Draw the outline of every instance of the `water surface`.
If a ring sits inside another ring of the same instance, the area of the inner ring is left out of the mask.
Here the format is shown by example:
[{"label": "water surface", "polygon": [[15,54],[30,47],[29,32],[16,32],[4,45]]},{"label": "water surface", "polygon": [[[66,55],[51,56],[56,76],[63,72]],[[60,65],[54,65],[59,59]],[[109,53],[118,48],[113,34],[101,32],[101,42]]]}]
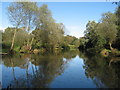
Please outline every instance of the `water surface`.
[{"label": "water surface", "polygon": [[32,88],[105,88],[120,87],[120,82],[119,84],[120,78],[120,76],[119,63],[111,64],[109,67],[109,60],[98,55],[99,56],[91,56],[84,53],[82,53],[78,51],[70,51],[66,52],[59,53],[35,54],[31,54],[8,56],[3,56],[2,63],[1,62],[2,70],[2,84],[3,88],[11,87],[12,88],[27,88],[25,87]]}]

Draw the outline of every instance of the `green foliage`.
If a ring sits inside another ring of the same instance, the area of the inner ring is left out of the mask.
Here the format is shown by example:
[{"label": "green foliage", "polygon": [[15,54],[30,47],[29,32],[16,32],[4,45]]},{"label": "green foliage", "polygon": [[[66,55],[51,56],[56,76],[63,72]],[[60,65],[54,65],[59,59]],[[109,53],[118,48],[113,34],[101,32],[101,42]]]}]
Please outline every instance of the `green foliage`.
[{"label": "green foliage", "polygon": [[3,32],[0,30],[0,46],[2,43],[2,36]]},{"label": "green foliage", "polygon": [[[97,24],[95,21],[89,21],[87,25],[86,24],[86,29],[84,33],[85,33],[85,38],[90,39],[88,40],[95,40],[92,38],[96,38],[97,36],[96,30]],[[95,41],[91,41],[93,42]]]},{"label": "green foliage", "polygon": [[[10,28],[8,27],[3,34],[2,42],[3,46],[3,47],[7,48],[7,49],[13,46],[14,51],[18,52],[19,51],[23,51],[27,52],[26,50],[43,49],[43,48],[48,51],[53,51],[57,49],[73,49],[77,48],[88,49],[88,51],[96,52],[100,52],[102,49],[107,47],[107,49],[109,44],[109,48],[112,49],[112,46],[118,48],[120,44],[120,14],[119,16],[120,11],[120,7],[118,7],[115,13],[112,13],[108,12],[103,14],[102,17],[98,23],[94,21],[90,21],[87,23],[85,33],[84,31],[85,36],[79,39],[73,36],[68,36],[70,35],[65,36],[64,34],[65,26],[61,23],[56,23],[56,22],[52,16],[52,12],[49,10],[47,5],[45,4],[39,7],[35,2],[13,2],[8,8],[8,15],[11,22],[15,28]],[[26,47],[28,49],[26,49],[22,47]],[[30,33],[31,29],[33,31]]]},{"label": "green foliage", "polygon": [[74,50],[75,48],[75,46],[73,45],[68,45],[70,48],[70,50]]},{"label": "green foliage", "polygon": [[89,21],[87,25],[86,26],[85,35],[84,37],[80,39],[80,48],[87,49],[88,49],[87,51],[91,52],[95,52],[99,53],[104,47],[105,49],[108,44],[109,46],[109,47],[112,51],[112,47],[113,43],[117,40],[117,34],[119,33],[117,29],[119,27],[116,24],[116,23],[118,19],[116,16],[116,14],[108,12],[109,13],[105,13],[103,14],[101,20],[100,18],[100,22],[96,23],[95,21]]},{"label": "green foliage", "polygon": [[118,26],[117,29],[118,33],[117,34],[116,42],[114,44],[115,47],[120,50],[120,7],[118,7],[115,13],[118,19],[116,25]]},{"label": "green foliage", "polygon": [[25,17],[23,23],[24,23],[24,27],[26,27],[26,31],[28,31],[28,32],[35,27],[35,22],[36,16],[35,16],[38,8],[36,2],[18,2],[16,3],[22,6],[21,8],[23,9],[23,16]]},{"label": "green foliage", "polygon": [[84,38],[86,37],[81,37],[83,38],[80,38],[80,44],[79,49],[84,50],[85,50],[86,44],[87,43],[89,39]]},{"label": "green foliage", "polygon": [[[89,21],[87,25],[86,24],[85,38],[84,37],[81,41],[81,43],[84,47],[85,48],[94,48],[95,50],[95,51],[99,52],[100,50],[101,49],[102,49],[105,43],[106,43],[104,38],[100,35],[99,34],[97,30],[98,30],[98,23],[97,23],[94,21]],[[85,44],[87,45],[84,45]]]},{"label": "green foliage", "polygon": [[20,46],[15,46],[13,50],[16,52],[19,52],[20,50]]},{"label": "green foliage", "polygon": [[6,49],[2,48],[2,53],[6,53],[9,52],[9,49],[5,48]]},{"label": "green foliage", "polygon": [[18,3],[20,2],[12,2],[7,9],[8,13],[9,20],[13,25],[14,26],[17,28],[25,24],[26,23],[23,23],[25,19],[25,16],[23,15],[25,15],[23,11],[22,5],[20,4]]},{"label": "green foliage", "polygon": [[[20,46],[24,45],[24,44],[29,37],[29,35],[24,29],[20,28],[18,29],[17,30],[15,40],[15,45]],[[3,32],[2,38],[3,44],[8,45],[10,45],[12,42],[12,37],[14,33],[15,28],[12,28],[8,27],[7,29],[6,27],[4,34]]]},{"label": "green foliage", "polygon": [[113,13],[107,12],[109,13],[105,13],[102,15],[101,22],[98,26],[98,34],[106,39],[106,42],[107,40],[109,45],[111,43],[112,45],[113,41],[117,40],[116,39],[117,33],[117,27],[116,23],[117,19],[116,15]]},{"label": "green foliage", "polygon": [[11,44],[13,35],[14,33],[14,29],[16,28],[8,28],[10,27],[6,28],[2,36],[2,42],[5,44]]},{"label": "green foliage", "polygon": [[34,36],[34,40],[35,38],[34,43],[36,43],[36,47],[40,47],[42,46],[46,48],[47,49],[51,48],[51,49],[53,48],[60,47],[62,43],[63,39],[64,31],[64,25],[61,23],[56,23],[54,19],[53,20],[51,12],[48,8],[47,5],[43,4],[45,5],[43,5],[38,9],[37,16],[38,14],[37,19],[35,22],[35,23],[37,27],[32,33],[33,33],[35,37]]},{"label": "green foliage", "polygon": [[68,36],[64,36],[64,42],[63,40],[64,45],[69,46],[70,45],[74,45],[75,47],[79,47],[79,43],[80,45],[79,40],[80,39],[75,38],[77,37],[66,35]]}]

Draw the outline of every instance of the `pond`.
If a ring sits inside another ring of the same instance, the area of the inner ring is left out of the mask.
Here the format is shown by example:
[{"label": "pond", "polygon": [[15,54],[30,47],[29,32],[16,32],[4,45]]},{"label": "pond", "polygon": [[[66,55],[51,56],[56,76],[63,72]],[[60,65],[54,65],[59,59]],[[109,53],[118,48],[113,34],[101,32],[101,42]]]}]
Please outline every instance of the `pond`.
[{"label": "pond", "polygon": [[94,55],[92,56],[88,54],[84,53],[81,52],[76,50],[77,51],[71,51],[59,53],[55,53],[37,54],[25,54],[9,56],[3,56],[2,59],[1,63],[2,69],[2,87],[5,88],[9,87],[10,88],[116,88],[120,87],[120,63],[112,63],[110,66],[108,58],[101,57],[100,55]]}]

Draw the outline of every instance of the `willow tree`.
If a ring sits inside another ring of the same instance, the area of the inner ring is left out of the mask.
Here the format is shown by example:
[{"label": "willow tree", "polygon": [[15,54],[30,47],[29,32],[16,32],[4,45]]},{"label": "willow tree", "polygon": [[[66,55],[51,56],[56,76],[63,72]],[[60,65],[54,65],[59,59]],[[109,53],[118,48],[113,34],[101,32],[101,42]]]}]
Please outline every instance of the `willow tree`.
[{"label": "willow tree", "polygon": [[[36,18],[35,14],[36,16],[35,12],[36,14],[38,7],[36,2],[32,2],[28,1],[30,2],[19,2],[20,5],[22,5],[23,10],[25,18],[24,23],[25,28],[26,26],[26,30],[29,34],[30,32],[30,30],[34,29],[35,25],[34,22]],[[27,46],[30,45],[30,37],[27,41]],[[32,39],[33,39],[33,38],[32,37]]]},{"label": "willow tree", "polygon": [[86,29],[84,33],[85,33],[85,38],[89,41],[87,42],[86,43],[86,48],[93,48],[94,47],[95,49],[95,46],[98,51],[98,47],[101,48],[103,47],[104,43],[101,37],[100,38],[100,34],[99,36],[97,30],[98,25],[99,24],[94,21],[89,21],[86,26]]},{"label": "willow tree", "polygon": [[118,6],[116,12],[115,13],[118,19],[117,22],[117,26],[118,26],[117,30],[118,30],[116,43],[114,44],[116,45],[118,49],[120,49],[119,45],[120,47],[120,6]]},{"label": "willow tree", "polygon": [[[62,39],[63,33],[64,35],[64,29],[63,31],[64,27],[64,26],[65,25],[56,23],[52,16],[52,14],[50,10],[49,10],[47,5],[43,4],[45,5],[43,5],[39,8],[37,14],[36,12],[36,17],[37,19],[35,21],[36,28],[39,29],[35,32],[39,32],[35,34],[40,34],[37,36],[41,36],[41,33],[42,32],[42,36],[41,40],[44,46],[49,49],[49,48],[53,48],[57,46],[57,44],[59,44]],[[40,37],[36,38],[39,40],[40,40]],[[42,30],[41,32],[39,30]]]},{"label": "willow tree", "polygon": [[16,32],[19,27],[22,26],[25,19],[24,13],[23,10],[22,5],[17,2],[12,2],[9,6],[7,10],[8,10],[8,16],[10,21],[13,25],[15,28],[14,33],[12,39],[11,47],[10,50],[13,50],[14,42],[15,42]]},{"label": "willow tree", "polygon": [[[11,50],[12,50],[14,45],[16,33],[16,30],[20,27],[25,27],[25,30],[29,33],[30,30],[34,28],[35,13],[37,9],[37,4],[34,2],[14,2],[13,4],[12,2],[8,8],[8,15],[11,23],[13,23],[13,27],[14,25],[16,29],[15,28],[15,30],[14,33],[12,41]],[[30,45],[29,40],[28,38],[27,43],[28,41],[27,45],[27,47],[29,43]]]},{"label": "willow tree", "polygon": [[114,49],[112,47],[112,43],[116,40],[117,34],[117,27],[116,23],[117,19],[116,15],[113,13],[107,12],[109,13],[104,13],[102,16],[101,21],[98,26],[98,31],[99,35],[105,38],[109,45],[111,50]]}]

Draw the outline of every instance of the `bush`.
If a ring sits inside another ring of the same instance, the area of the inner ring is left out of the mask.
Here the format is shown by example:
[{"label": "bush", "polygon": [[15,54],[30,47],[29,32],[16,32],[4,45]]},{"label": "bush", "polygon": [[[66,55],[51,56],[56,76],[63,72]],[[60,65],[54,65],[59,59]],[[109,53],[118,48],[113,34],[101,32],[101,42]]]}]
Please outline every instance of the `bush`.
[{"label": "bush", "polygon": [[12,49],[16,52],[19,52],[20,50],[20,46],[16,46]]}]

